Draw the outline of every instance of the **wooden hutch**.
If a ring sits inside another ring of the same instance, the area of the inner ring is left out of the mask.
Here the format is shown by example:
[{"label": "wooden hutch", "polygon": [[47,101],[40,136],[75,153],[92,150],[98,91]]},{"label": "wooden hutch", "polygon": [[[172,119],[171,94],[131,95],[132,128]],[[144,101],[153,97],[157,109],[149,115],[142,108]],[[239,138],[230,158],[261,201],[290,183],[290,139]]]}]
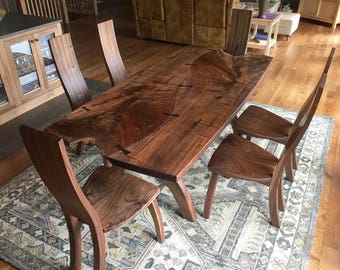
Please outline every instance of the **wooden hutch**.
[{"label": "wooden hutch", "polygon": [[64,92],[56,70],[49,46],[48,40],[58,35],[62,34],[60,20],[12,13],[7,13],[0,22],[0,125],[63,93]]}]

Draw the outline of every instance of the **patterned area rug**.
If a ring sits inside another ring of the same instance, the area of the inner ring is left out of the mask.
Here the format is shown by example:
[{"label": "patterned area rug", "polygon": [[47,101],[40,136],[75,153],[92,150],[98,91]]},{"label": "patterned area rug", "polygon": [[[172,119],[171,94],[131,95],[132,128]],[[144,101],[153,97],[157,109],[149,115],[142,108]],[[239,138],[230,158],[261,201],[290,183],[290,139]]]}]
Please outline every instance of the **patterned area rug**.
[{"label": "patterned area rug", "polygon": [[[192,197],[199,219],[194,223],[186,221],[179,216],[177,205],[171,193],[158,179],[142,176],[145,179],[161,186],[162,190],[159,200],[166,233],[166,240],[162,245],[154,240],[155,232],[151,217],[147,211],[127,224],[110,233],[107,240],[107,269],[259,269],[306,269],[315,225],[329,142],[333,124],[332,117],[315,116],[297,151],[299,170],[295,172],[295,182],[284,181],[284,192],[287,210],[281,215],[282,225],[280,229],[272,227],[269,223],[267,187],[254,183],[233,179],[220,178],[214,200],[211,217],[207,220],[201,217],[209,179],[207,164],[209,158],[218,144],[232,130],[228,126],[221,135],[196,163],[185,177],[185,183]],[[21,174],[0,190],[0,258],[21,269],[67,269],[69,262],[69,249],[68,234],[63,215],[58,205],[32,167]],[[69,153],[74,169],[81,184],[85,182],[88,176],[103,161],[96,147],[87,147],[84,154],[78,158],[71,150]],[[87,227],[83,226],[83,269],[92,269],[93,258],[91,237]],[[278,155],[282,149],[280,145],[264,140],[254,140],[261,146]],[[266,107],[290,120],[295,119],[295,112],[273,107]]]}]

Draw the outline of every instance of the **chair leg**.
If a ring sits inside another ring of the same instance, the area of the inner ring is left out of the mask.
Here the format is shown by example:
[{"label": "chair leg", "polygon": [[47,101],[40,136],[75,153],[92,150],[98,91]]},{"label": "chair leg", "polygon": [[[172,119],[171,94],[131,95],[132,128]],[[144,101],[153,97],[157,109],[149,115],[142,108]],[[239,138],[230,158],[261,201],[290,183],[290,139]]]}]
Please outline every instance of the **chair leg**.
[{"label": "chair leg", "polygon": [[230,123],[232,127],[233,131],[234,134],[238,134],[236,124],[236,120],[237,122],[238,117],[236,114],[233,119],[232,119]]},{"label": "chair leg", "polygon": [[279,198],[278,199],[279,195],[278,186],[274,186],[269,188],[269,208],[271,223],[274,226],[279,228],[280,226],[280,222],[278,210]]},{"label": "chair leg", "polygon": [[281,176],[281,180],[278,186],[278,207],[280,211],[284,211],[285,209],[285,205],[283,193],[283,179]]},{"label": "chair leg", "polygon": [[65,214],[65,217],[69,233],[70,245],[70,269],[81,269],[82,249],[81,228],[81,222],[78,221],[78,219],[72,216]]},{"label": "chair leg", "polygon": [[298,168],[297,163],[296,150],[295,148],[293,153],[294,153],[292,156],[292,165],[293,169],[297,170]]},{"label": "chair leg", "polygon": [[105,238],[102,228],[102,227],[99,228],[95,226],[90,226],[90,228],[92,239],[93,244],[94,262],[94,270],[105,270],[106,259],[106,255]]},{"label": "chair leg", "polygon": [[286,177],[289,181],[293,182],[294,180],[293,168],[294,166],[294,155],[295,154],[291,155],[288,161],[285,166]]},{"label": "chair leg", "polygon": [[112,167],[112,165],[108,159],[104,157],[103,158],[103,163],[105,167]]},{"label": "chair leg", "polygon": [[211,178],[209,184],[207,193],[205,203],[203,215],[204,218],[209,218],[213,200],[213,197],[215,192],[218,179],[218,174],[214,173],[212,173]]},{"label": "chair leg", "polygon": [[162,218],[157,200],[155,199],[149,206],[148,208],[153,219],[155,225],[156,233],[156,238],[158,242],[163,243],[165,239],[165,236],[163,223]]},{"label": "chair leg", "polygon": [[84,144],[81,142],[77,144],[76,149],[76,153],[77,155],[81,155],[83,152],[84,148]]}]

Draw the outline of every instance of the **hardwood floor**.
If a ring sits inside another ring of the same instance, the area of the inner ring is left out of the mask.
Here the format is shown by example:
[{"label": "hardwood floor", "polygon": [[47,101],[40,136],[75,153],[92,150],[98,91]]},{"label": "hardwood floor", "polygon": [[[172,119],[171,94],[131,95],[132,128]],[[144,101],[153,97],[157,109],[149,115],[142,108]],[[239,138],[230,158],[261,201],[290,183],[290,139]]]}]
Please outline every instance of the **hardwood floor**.
[{"label": "hardwood floor", "polygon": [[[273,61],[263,79],[259,84],[251,100],[257,102],[298,110],[316,84],[328,55],[332,47],[340,48],[340,26],[333,32],[330,25],[307,21],[301,21],[297,32],[287,40],[283,38],[279,41],[276,48],[271,50]],[[113,9],[108,5],[98,18],[82,17],[71,22],[69,27],[81,69],[85,77],[109,83],[109,78],[101,52],[96,26],[97,22],[110,18],[114,18],[119,47],[129,76],[157,62],[164,57],[176,51],[183,46],[166,43],[135,39],[134,20],[129,1],[119,0],[111,0]],[[326,170],[315,233],[313,240],[309,265],[309,270],[324,269],[339,269],[340,261],[340,79],[340,49],[336,50],[323,95],[316,114],[326,115],[335,117],[334,128],[328,156]],[[20,150],[7,159],[0,161],[0,185],[29,166],[29,160],[24,150]],[[0,261],[0,269],[15,269],[5,263]],[[248,53],[261,53],[261,51],[249,49]]]}]

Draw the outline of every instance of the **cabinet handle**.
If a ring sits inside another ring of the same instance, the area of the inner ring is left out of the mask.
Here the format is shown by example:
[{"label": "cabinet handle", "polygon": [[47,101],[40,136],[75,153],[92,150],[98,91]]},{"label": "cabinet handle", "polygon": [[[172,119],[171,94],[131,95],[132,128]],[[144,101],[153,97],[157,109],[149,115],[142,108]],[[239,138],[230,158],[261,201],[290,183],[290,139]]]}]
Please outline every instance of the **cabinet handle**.
[{"label": "cabinet handle", "polygon": [[38,39],[34,39],[29,41],[32,43],[37,42],[40,40]]}]

